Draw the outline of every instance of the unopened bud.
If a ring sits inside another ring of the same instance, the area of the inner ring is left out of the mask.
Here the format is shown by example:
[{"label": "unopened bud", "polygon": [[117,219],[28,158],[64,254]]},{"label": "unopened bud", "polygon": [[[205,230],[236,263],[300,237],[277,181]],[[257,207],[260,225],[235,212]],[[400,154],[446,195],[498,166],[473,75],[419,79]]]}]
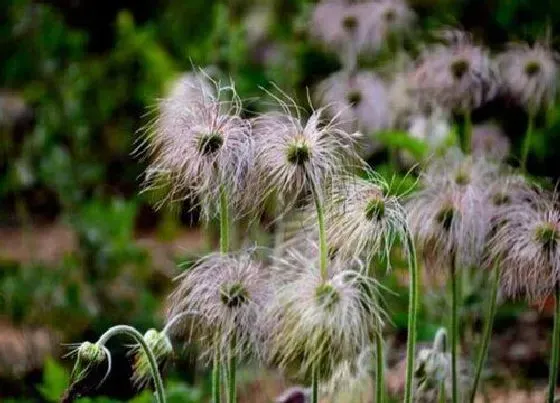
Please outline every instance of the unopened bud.
[{"label": "unopened bud", "polygon": [[[169,338],[165,332],[159,332],[154,329],[150,329],[144,334],[143,338],[146,344],[153,354],[158,366],[165,364],[168,358],[170,358],[173,352],[172,344]],[[134,373],[132,378],[135,385],[139,388],[143,387],[151,377],[151,368],[147,353],[140,344],[133,345],[134,362],[133,367]]]}]

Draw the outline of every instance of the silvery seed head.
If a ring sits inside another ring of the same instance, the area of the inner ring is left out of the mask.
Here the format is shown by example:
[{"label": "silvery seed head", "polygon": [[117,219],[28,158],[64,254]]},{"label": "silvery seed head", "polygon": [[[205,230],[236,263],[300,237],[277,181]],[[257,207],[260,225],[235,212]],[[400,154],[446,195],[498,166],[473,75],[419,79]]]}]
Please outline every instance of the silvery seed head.
[{"label": "silvery seed head", "polygon": [[473,155],[487,158],[498,161],[502,161],[508,157],[511,147],[511,143],[509,139],[498,125],[490,123],[486,124],[475,125],[472,129],[472,142],[471,147]]},{"label": "silvery seed head", "polygon": [[531,113],[536,113],[539,109],[549,107],[555,100],[557,91],[558,69],[559,55],[544,44],[537,43],[532,47],[527,44],[516,44],[510,45],[509,49],[498,57],[498,62],[505,92]]},{"label": "silvery seed head", "polygon": [[[321,2],[313,8],[310,24],[310,33],[313,39],[322,44],[329,50],[339,55],[343,63],[351,69],[355,66],[357,55],[365,53],[374,54],[382,47],[384,38],[380,23],[381,17],[379,13],[380,3],[374,2],[366,2],[351,4],[344,4],[332,2]],[[400,9],[394,9],[393,14],[387,13],[390,19],[397,20]]]},{"label": "silvery seed head", "polygon": [[265,199],[272,194],[276,194],[284,206],[292,206],[300,196],[304,196],[314,187],[317,192],[324,192],[333,178],[348,170],[351,165],[360,161],[354,147],[355,142],[359,136],[357,133],[350,134],[338,126],[337,116],[331,119],[324,118],[324,109],[315,110],[304,123],[298,109],[293,110],[283,103],[283,113],[269,113],[258,117],[254,120],[253,130],[255,141],[255,172],[257,176],[252,182],[251,189],[248,193],[254,203]]},{"label": "silvery seed head", "polygon": [[489,227],[490,213],[486,203],[485,190],[497,172],[495,167],[487,162],[469,157],[461,158],[460,154],[454,153],[434,162],[422,176],[421,181],[424,187],[412,195],[408,207],[410,227],[417,240],[419,248],[430,269],[448,268],[453,257],[459,268],[479,264]]},{"label": "silvery seed head", "polygon": [[422,103],[426,105],[437,105],[449,110],[463,113],[479,107],[496,96],[499,88],[499,76],[487,49],[472,43],[467,36],[461,36],[452,45],[438,46],[427,50],[420,56],[418,64],[414,72],[410,77],[410,85],[414,92],[422,99]]},{"label": "silvery seed head", "polygon": [[537,300],[550,294],[560,279],[560,212],[557,195],[535,190],[531,192],[524,192],[522,201],[505,205],[500,209],[499,213],[495,218],[495,231],[489,243],[488,249],[489,253],[488,260],[490,265],[500,264],[501,269],[501,279],[502,287],[507,295],[514,297],[524,295],[530,300]]},{"label": "silvery seed head", "polygon": [[214,253],[201,259],[180,278],[180,283],[170,297],[170,304],[168,315],[171,318],[188,313],[192,319],[188,321],[188,326],[173,326],[173,333],[178,335],[189,341],[197,341],[203,350],[203,355],[210,356],[216,351],[222,351],[221,357],[226,357],[233,341],[235,345],[235,352],[240,358],[254,353],[258,335],[256,326],[269,295],[269,280],[261,265],[253,260],[249,253],[240,253],[225,255]]},{"label": "silvery seed head", "polygon": [[337,259],[330,262],[328,280],[322,280],[316,258],[312,260],[294,251],[290,259],[277,259],[274,270],[278,272],[274,295],[263,317],[265,321],[263,327],[267,336],[265,343],[266,359],[290,374],[307,377],[315,366],[319,379],[326,380],[331,377],[339,364],[346,360],[355,361],[363,350],[369,345],[371,334],[381,329],[385,316],[380,306],[376,282],[372,278],[360,274],[359,270],[354,270],[355,262]]},{"label": "silvery seed head", "polygon": [[241,104],[233,85],[225,86],[212,81],[201,73],[180,80],[172,90],[169,96],[160,102],[159,115],[146,130],[146,136],[139,148],[150,161],[145,177],[145,185],[147,189],[165,188],[165,192],[160,203],[170,202],[187,198],[197,201],[206,220],[216,214],[221,191],[227,192],[228,200],[236,207],[236,211],[243,210],[239,203],[241,199],[240,195],[246,184],[247,174],[252,162],[252,149],[249,123],[240,118]]},{"label": "silvery seed head", "polygon": [[379,175],[371,170],[367,170],[365,177],[342,177],[335,182],[331,195],[326,204],[326,231],[329,244],[337,250],[337,256],[349,258],[354,257],[364,258],[368,261],[377,256],[388,257],[391,249],[395,241],[399,240],[403,241],[408,235],[407,216],[398,196],[391,195],[389,184]]},{"label": "silvery seed head", "polygon": [[367,71],[361,71],[354,74],[342,71],[333,74],[318,85],[315,95],[320,104],[326,107],[326,111],[331,116],[338,116],[342,128],[348,131],[359,131],[365,134],[364,139],[371,144],[370,136],[380,130],[387,129],[391,124],[387,88],[383,80],[374,73]]},{"label": "silvery seed head", "polygon": [[[157,363],[158,367],[162,367],[171,357],[173,353],[173,347],[169,338],[165,331],[158,331],[154,329],[150,329],[144,334],[143,339],[152,352]],[[140,389],[144,387],[149,382],[152,377],[151,368],[148,357],[145,351],[139,343],[132,345],[130,353],[133,358],[133,374],[132,379],[134,386]]]}]

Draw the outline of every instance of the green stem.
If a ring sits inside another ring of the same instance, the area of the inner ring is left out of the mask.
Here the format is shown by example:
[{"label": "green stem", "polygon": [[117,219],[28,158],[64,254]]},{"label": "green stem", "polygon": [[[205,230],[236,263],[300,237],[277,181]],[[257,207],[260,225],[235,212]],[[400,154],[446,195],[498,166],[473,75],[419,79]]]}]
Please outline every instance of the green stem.
[{"label": "green stem", "polygon": [[221,374],[220,355],[219,348],[216,344],[213,360],[212,375],[212,403],[221,403]]},{"label": "green stem", "polygon": [[464,131],[463,136],[464,134],[463,142],[464,140],[463,147],[464,153],[468,155],[469,154],[471,153],[472,143],[472,125],[471,114],[470,110],[466,110],[464,113]]},{"label": "green stem", "polygon": [[230,342],[229,350],[228,365],[228,403],[236,403],[236,354],[235,350],[236,346],[236,339],[234,335]]},{"label": "green stem", "polygon": [[528,117],[528,122],[526,132],[523,141],[522,145],[521,162],[521,168],[523,172],[526,172],[526,168],[528,156],[530,148],[531,142],[534,126],[534,114],[530,111]]},{"label": "green stem", "polygon": [[229,213],[229,209],[226,190],[222,187],[220,194],[220,251],[223,255],[229,252],[229,238],[230,232]]},{"label": "green stem", "polygon": [[312,370],[312,390],[311,403],[318,403],[318,378],[315,365],[314,363]]},{"label": "green stem", "polygon": [[446,400],[445,381],[441,381],[441,383],[439,389],[439,403],[446,403]]},{"label": "green stem", "polygon": [[316,185],[313,180],[310,180],[316,210],[319,229],[320,255],[320,265],[321,277],[325,282],[328,277],[328,251],[325,227],[324,208],[322,204],[321,198]]},{"label": "green stem", "polygon": [[407,234],[406,240],[409,257],[408,256],[409,274],[409,297],[408,320],[407,360],[406,370],[405,396],[404,401],[406,403],[411,403],[413,399],[413,380],[415,353],[416,335],[416,321],[418,306],[418,302],[419,280],[417,263],[416,250],[414,244],[413,239],[411,234]]},{"label": "green stem", "polygon": [[497,298],[499,286],[500,272],[499,267],[497,264],[494,268],[493,277],[491,287],[491,298],[486,317],[483,333],[483,337],[478,356],[475,375],[470,398],[470,402],[474,403],[477,389],[480,379],[483,366],[487,356],[492,330],[497,304]]},{"label": "green stem", "polygon": [[126,325],[118,325],[110,328],[99,338],[97,344],[104,347],[108,340],[115,335],[122,334],[132,337],[142,348],[147,356],[150,367],[150,369],[154,382],[156,401],[159,403],[165,403],[166,400],[162,378],[158,368],[157,361],[152,351],[145,341],[142,335],[134,327]]},{"label": "green stem", "polygon": [[376,354],[376,398],[375,402],[380,403],[384,402],[385,390],[384,367],[383,342],[381,331],[375,332]]},{"label": "green stem", "polygon": [[549,369],[549,381],[547,403],[553,403],[555,399],[555,393],[558,374],[558,368],[560,356],[560,288],[560,284],[557,283],[555,287],[555,309],[554,316],[553,339],[552,353],[551,355]]},{"label": "green stem", "polygon": [[453,256],[451,260],[451,287],[452,301],[451,324],[451,339],[452,371],[452,403],[458,403],[458,389],[457,366],[457,354],[458,332],[458,299],[457,278],[455,256]]}]

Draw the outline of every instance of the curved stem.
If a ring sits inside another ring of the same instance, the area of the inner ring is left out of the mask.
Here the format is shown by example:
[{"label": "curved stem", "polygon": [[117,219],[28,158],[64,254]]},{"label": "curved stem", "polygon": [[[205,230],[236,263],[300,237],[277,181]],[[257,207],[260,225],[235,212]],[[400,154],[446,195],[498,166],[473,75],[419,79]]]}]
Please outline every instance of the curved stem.
[{"label": "curved stem", "polygon": [[411,403],[413,399],[413,379],[415,352],[416,334],[416,321],[418,306],[418,301],[419,281],[416,251],[414,244],[413,239],[411,234],[407,234],[406,244],[407,242],[409,273],[409,297],[408,320],[407,360],[406,369],[406,378],[404,403]]},{"label": "curved stem", "polygon": [[375,402],[380,403],[384,402],[385,390],[384,366],[383,341],[381,331],[377,331],[379,332],[375,332],[376,354],[376,398]]},{"label": "curved stem", "polygon": [[311,403],[318,403],[318,379],[315,365],[313,365],[312,372],[312,390]]},{"label": "curved stem", "polygon": [[219,348],[216,344],[213,360],[212,375],[212,403],[221,403],[221,376],[220,355]]},{"label": "curved stem", "polygon": [[470,110],[466,110],[464,113],[464,131],[463,136],[464,134],[463,143],[463,149],[464,153],[468,155],[469,154],[471,153],[472,143],[472,125],[471,114]]},{"label": "curved stem", "polygon": [[235,350],[236,344],[236,339],[234,335],[230,342],[229,350],[228,365],[228,403],[236,403],[236,354]]},{"label": "curved stem", "polygon": [[457,278],[455,256],[453,256],[451,260],[451,285],[452,301],[451,324],[451,339],[452,371],[452,403],[458,403],[458,390],[457,367],[457,354],[458,332],[458,299]]},{"label": "curved stem", "polygon": [[553,339],[552,353],[551,355],[549,369],[549,377],[548,392],[547,403],[553,403],[555,399],[555,393],[558,374],[558,368],[560,356],[560,288],[560,284],[557,283],[555,287],[555,309],[554,316]]},{"label": "curved stem", "polygon": [[320,255],[320,264],[321,278],[325,281],[328,277],[328,251],[325,228],[324,208],[316,185],[313,180],[310,180],[316,210],[319,229]]},{"label": "curved stem", "polygon": [[531,142],[534,126],[534,114],[530,111],[528,117],[528,122],[526,132],[523,140],[521,154],[521,168],[523,172],[526,172],[526,168],[528,156],[530,148]]},{"label": "curved stem", "polygon": [[500,274],[499,265],[495,265],[494,270],[491,287],[491,297],[487,312],[483,334],[483,337],[478,356],[473,384],[470,397],[470,402],[474,403],[477,389],[481,374],[488,351],[497,304],[497,298],[499,286],[499,282]]},{"label": "curved stem", "polygon": [[162,378],[158,368],[157,361],[152,351],[145,341],[142,334],[137,331],[134,327],[126,325],[117,325],[107,330],[99,339],[97,343],[104,348],[108,340],[115,335],[122,334],[132,337],[143,349],[148,359],[152,376],[154,381],[155,393],[157,402],[162,403],[166,401]]},{"label": "curved stem", "polygon": [[229,236],[230,232],[229,213],[229,209],[226,190],[222,186],[220,193],[220,252],[224,254],[229,252]]}]

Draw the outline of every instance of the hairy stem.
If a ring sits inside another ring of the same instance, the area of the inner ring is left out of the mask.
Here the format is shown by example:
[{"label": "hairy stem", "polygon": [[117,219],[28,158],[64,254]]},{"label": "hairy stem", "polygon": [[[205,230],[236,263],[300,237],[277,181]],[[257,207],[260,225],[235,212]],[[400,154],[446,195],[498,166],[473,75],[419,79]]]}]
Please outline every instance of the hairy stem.
[{"label": "hairy stem", "polygon": [[458,332],[458,297],[456,265],[455,256],[453,256],[451,260],[451,292],[452,296],[451,329],[451,346],[452,364],[451,362],[452,370],[452,403],[458,403],[458,388],[457,365],[457,354]]},{"label": "hairy stem", "polygon": [[548,392],[547,403],[553,403],[555,400],[555,393],[558,374],[558,369],[560,354],[560,284],[557,283],[555,287],[555,309],[554,316],[553,339],[552,353],[551,355],[549,369],[549,377]]},{"label": "hairy stem", "polygon": [[483,333],[482,343],[479,352],[476,367],[475,375],[470,397],[470,402],[474,403],[477,389],[480,379],[483,366],[487,356],[492,330],[497,304],[497,299],[500,275],[499,265],[495,265],[494,269],[491,287],[491,298],[486,317]]},{"label": "hairy stem", "polygon": [[468,155],[469,154],[471,153],[472,143],[472,123],[471,114],[470,110],[466,110],[464,113],[464,118],[463,149],[464,153]]},{"label": "hairy stem", "polygon": [[525,135],[523,139],[521,154],[521,158],[520,165],[523,172],[526,172],[526,168],[528,156],[531,144],[532,137],[534,126],[534,113],[530,112],[529,111],[527,127]]},{"label": "hairy stem", "polygon": [[221,373],[220,356],[219,347],[216,345],[214,353],[212,371],[212,403],[221,403]]},{"label": "hairy stem", "polygon": [[312,390],[311,403],[318,403],[318,377],[317,370],[315,365],[313,365],[312,372]]},{"label": "hairy stem", "polygon": [[229,212],[229,208],[228,204],[227,193],[223,186],[220,192],[220,251],[223,255],[229,252],[229,245],[230,241],[229,238],[230,233]]},{"label": "hairy stem", "polygon": [[236,351],[235,353],[236,343],[235,336],[233,336],[230,342],[229,350],[228,365],[228,403],[236,403]]},{"label": "hairy stem", "polygon": [[417,261],[416,251],[412,235],[408,233],[406,239],[409,258],[408,256],[409,276],[409,297],[408,320],[407,358],[406,371],[405,396],[404,401],[406,403],[411,403],[413,400],[413,379],[415,352],[416,336],[416,321],[418,306],[418,299],[419,283]]},{"label": "hairy stem", "polygon": [[321,277],[323,281],[326,281],[328,277],[328,251],[325,227],[324,209],[321,198],[316,185],[314,181],[310,180],[312,188],[313,197],[315,204],[319,229],[320,253],[320,265]]},{"label": "hairy stem", "polygon": [[111,337],[120,334],[126,335],[132,337],[142,348],[147,356],[154,383],[156,400],[159,403],[165,403],[166,400],[164,390],[163,381],[157,365],[157,361],[152,351],[144,340],[143,335],[138,332],[134,327],[126,325],[118,325],[110,328],[99,338],[97,344],[103,347]]},{"label": "hairy stem", "polygon": [[376,379],[375,388],[376,398],[375,402],[380,403],[384,402],[385,392],[384,366],[383,341],[381,331],[377,331],[379,332],[375,332],[376,354]]}]

